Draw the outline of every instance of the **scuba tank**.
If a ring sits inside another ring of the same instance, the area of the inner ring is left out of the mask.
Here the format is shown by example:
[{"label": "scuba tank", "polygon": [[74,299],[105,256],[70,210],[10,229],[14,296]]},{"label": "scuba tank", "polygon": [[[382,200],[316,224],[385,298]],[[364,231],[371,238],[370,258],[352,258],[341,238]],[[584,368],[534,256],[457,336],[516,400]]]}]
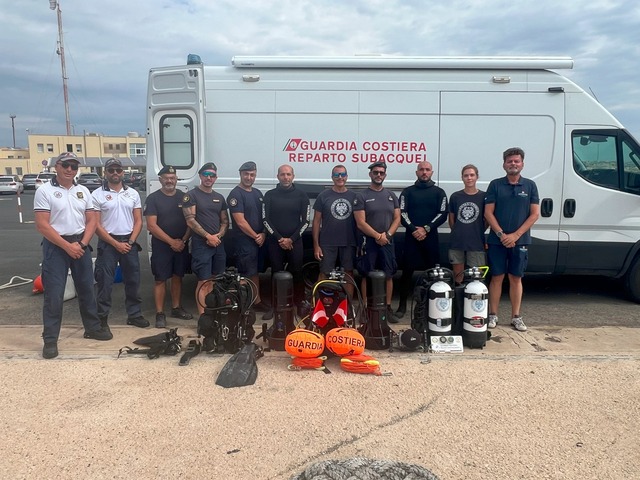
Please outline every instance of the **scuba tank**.
[{"label": "scuba tank", "polygon": [[365,340],[365,344],[367,349],[379,350],[389,348],[393,333],[388,325],[387,320],[388,311],[386,301],[386,278],[384,272],[376,270],[370,272],[367,278],[367,321],[359,327]]},{"label": "scuba tank", "polygon": [[452,286],[454,276],[451,270],[436,265],[433,269],[431,269],[426,272],[430,281],[430,285],[428,289],[428,310],[427,314],[429,335],[436,336],[451,335],[452,330],[453,304],[454,292]]},{"label": "scuba tank", "polygon": [[273,274],[272,286],[273,296],[274,319],[271,327],[267,329],[265,324],[263,324],[263,335],[268,342],[271,349],[281,351],[285,351],[285,339],[289,333],[295,329],[294,322],[294,311],[295,307],[293,297],[293,277],[291,273],[286,271],[280,271]]},{"label": "scuba tank", "polygon": [[488,305],[488,290],[485,284],[480,280],[484,277],[481,271],[477,266],[464,271],[464,278],[467,283],[464,288],[463,317],[463,325],[462,336],[464,345],[473,348],[484,348],[489,337],[489,333],[487,329]]}]

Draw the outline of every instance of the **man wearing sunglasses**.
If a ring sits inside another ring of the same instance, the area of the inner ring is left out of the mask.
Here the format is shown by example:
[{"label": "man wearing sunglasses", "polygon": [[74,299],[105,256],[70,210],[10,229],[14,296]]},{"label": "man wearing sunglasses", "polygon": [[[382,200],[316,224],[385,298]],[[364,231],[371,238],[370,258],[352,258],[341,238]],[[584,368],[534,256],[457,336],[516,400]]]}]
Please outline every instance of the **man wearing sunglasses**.
[{"label": "man wearing sunglasses", "polygon": [[[330,272],[338,265],[342,267],[348,275],[353,276],[356,241],[355,235],[356,229],[353,214],[353,206],[356,196],[355,192],[348,190],[346,184],[348,179],[347,168],[341,164],[332,168],[331,177],[333,185],[330,189],[323,190],[318,196],[314,204],[314,215],[312,225],[312,232],[314,248],[314,256],[320,263],[320,280],[325,279]],[[353,285],[347,284],[349,295],[353,294]]]},{"label": "man wearing sunglasses", "polygon": [[393,237],[400,224],[400,212],[398,198],[393,192],[383,187],[387,167],[385,162],[376,162],[369,165],[371,183],[368,189],[358,194],[354,202],[354,217],[358,228],[365,237],[365,252],[358,265],[359,273],[363,276],[362,287],[363,294],[366,298],[366,283],[365,278],[371,270],[382,270],[386,278],[386,290],[387,320],[393,322],[392,310],[390,305],[393,291],[393,276],[396,272],[397,266]]},{"label": "man wearing sunglasses", "polygon": [[70,270],[78,298],[80,314],[85,329],[84,338],[99,340],[112,340],[111,332],[102,328],[98,315],[93,284],[93,273],[91,251],[88,246],[97,226],[97,216],[90,193],[86,187],[77,184],[74,179],[79,167],[79,161],[74,153],[64,153],[57,157],[54,167],[57,176],[36,190],[34,201],[35,223],[37,229],[43,236],[42,280],[44,289],[43,318],[43,336],[44,345],[42,354],[45,359],[55,358],[58,354],[57,342],[61,328],[65,287],[69,270]]},{"label": "man wearing sunglasses", "polygon": [[108,328],[108,318],[112,302],[112,290],[117,264],[121,267],[125,293],[125,304],[127,315],[127,324],[141,328],[149,327],[149,322],[142,316],[141,305],[142,301],[139,293],[140,279],[139,245],[137,239],[142,229],[142,206],[138,192],[123,183],[124,171],[120,158],[109,158],[105,164],[105,180],[102,187],[94,191],[92,195],[95,207],[99,210],[99,222],[96,230],[99,237],[97,257],[95,267],[95,274],[98,290],[97,300],[98,304],[98,313],[104,328]]},{"label": "man wearing sunglasses", "polygon": [[214,285],[211,280],[218,274],[224,273],[226,266],[226,255],[223,240],[229,226],[229,220],[226,199],[220,194],[212,189],[217,179],[217,166],[212,162],[207,162],[199,170],[200,184],[183,196],[182,206],[187,225],[192,230],[192,270],[198,279],[196,289],[196,303],[200,317],[204,314],[206,297],[213,289]]}]

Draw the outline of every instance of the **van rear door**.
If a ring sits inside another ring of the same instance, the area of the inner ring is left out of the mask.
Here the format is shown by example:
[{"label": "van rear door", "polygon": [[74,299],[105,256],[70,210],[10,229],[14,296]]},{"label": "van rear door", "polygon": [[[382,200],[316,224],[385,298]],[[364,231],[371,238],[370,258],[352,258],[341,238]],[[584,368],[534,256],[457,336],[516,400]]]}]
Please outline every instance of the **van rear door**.
[{"label": "van rear door", "polygon": [[171,67],[151,70],[149,76],[147,124],[147,174],[149,181],[149,193],[160,188],[155,173],[166,165],[173,165],[178,172],[179,186],[183,190],[196,182],[198,167],[204,163],[205,127],[205,104],[203,66],[199,64],[177,67]]}]

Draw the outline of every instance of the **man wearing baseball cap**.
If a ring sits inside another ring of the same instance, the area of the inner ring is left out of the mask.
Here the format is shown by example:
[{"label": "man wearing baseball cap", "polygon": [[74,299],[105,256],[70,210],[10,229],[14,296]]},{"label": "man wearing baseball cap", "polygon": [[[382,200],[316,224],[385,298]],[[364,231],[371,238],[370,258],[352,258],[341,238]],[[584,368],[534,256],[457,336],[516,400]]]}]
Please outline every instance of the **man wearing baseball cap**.
[{"label": "man wearing baseball cap", "polygon": [[58,156],[54,164],[56,177],[36,190],[34,201],[35,223],[37,229],[43,236],[42,280],[44,289],[43,316],[43,357],[49,359],[58,356],[57,342],[61,328],[65,287],[70,269],[78,299],[81,319],[85,329],[84,338],[99,340],[112,340],[111,332],[102,328],[97,312],[93,281],[93,268],[89,243],[96,229],[97,217],[90,193],[86,187],[77,184],[74,179],[79,167],[79,161],[74,153],[66,152]]},{"label": "man wearing baseball cap", "polygon": [[269,307],[261,301],[259,286],[259,269],[262,259],[262,253],[266,235],[263,231],[264,229],[262,214],[263,195],[259,189],[253,187],[256,178],[257,170],[256,162],[248,161],[239,167],[240,183],[232,189],[227,198],[227,202],[231,214],[235,264],[238,272],[252,281],[257,288],[257,297],[253,306],[254,310],[264,312],[268,311]]},{"label": "man wearing baseball cap", "polygon": [[99,210],[99,222],[96,230],[99,237],[98,252],[95,267],[95,274],[98,290],[97,300],[98,304],[98,314],[104,327],[108,329],[108,318],[112,302],[112,290],[117,264],[121,267],[125,293],[125,303],[127,315],[127,324],[142,328],[148,327],[149,323],[142,315],[141,306],[142,302],[139,294],[140,274],[139,252],[141,248],[137,241],[142,229],[142,207],[140,197],[136,190],[123,183],[124,169],[119,158],[110,158],[105,163],[106,179],[102,187],[94,191],[92,195],[95,207]]},{"label": "man wearing baseball cap", "polygon": [[393,317],[390,305],[393,291],[393,276],[397,270],[393,237],[400,224],[400,211],[398,198],[393,192],[383,187],[383,183],[386,176],[387,166],[385,162],[376,162],[369,165],[371,183],[368,189],[358,194],[354,202],[354,216],[358,228],[365,238],[365,254],[361,257],[357,267],[359,272],[363,277],[362,287],[363,293],[366,298],[366,284],[365,277],[373,270],[381,270],[385,273],[386,285],[387,320],[393,323]]},{"label": "man wearing baseball cap", "polygon": [[187,224],[192,232],[192,270],[198,280],[196,288],[196,303],[201,318],[204,313],[206,295],[212,291],[214,285],[212,279],[217,275],[223,273],[226,267],[226,255],[223,240],[229,225],[226,200],[221,194],[213,190],[217,177],[217,166],[212,162],[207,162],[199,170],[200,184],[184,195],[182,202],[183,213]]},{"label": "man wearing baseball cap", "polygon": [[155,324],[156,328],[163,328],[167,327],[164,306],[167,280],[171,281],[170,289],[172,305],[171,317],[188,320],[194,318],[191,314],[185,311],[181,305],[182,280],[188,266],[188,241],[191,232],[187,226],[182,210],[182,192],[176,189],[178,180],[176,169],[172,166],[166,165],[157,173],[162,188],[150,194],[145,201],[144,212],[147,222],[147,229],[152,236],[151,243],[152,247],[151,268],[155,280],[154,289],[154,297],[156,309],[156,317]]}]

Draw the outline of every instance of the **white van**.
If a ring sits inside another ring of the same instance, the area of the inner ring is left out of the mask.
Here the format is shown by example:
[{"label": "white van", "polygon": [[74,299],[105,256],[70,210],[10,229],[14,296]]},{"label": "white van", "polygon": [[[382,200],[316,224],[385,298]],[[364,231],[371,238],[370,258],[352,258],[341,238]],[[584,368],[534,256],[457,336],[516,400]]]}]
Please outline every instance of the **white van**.
[{"label": "white van", "polygon": [[[215,161],[219,170],[215,189],[225,196],[238,182],[238,167],[249,159],[259,164],[257,185],[263,192],[275,186],[277,166],[288,163],[295,168],[296,184],[306,190],[312,199],[330,184],[330,169],[338,163],[348,167],[350,188],[366,188],[369,182],[367,166],[381,159],[389,164],[385,185],[399,191],[415,181],[416,163],[427,159],[434,165],[434,179],[449,195],[463,187],[459,169],[468,162],[479,166],[481,189],[493,178],[503,176],[502,151],[516,145],[526,152],[524,175],[537,181],[541,200],[541,217],[532,230],[534,242],[530,250],[529,273],[582,274],[624,277],[631,298],[640,302],[640,147],[622,125],[588,93],[554,70],[573,68],[573,60],[567,57],[233,57],[231,66],[204,66],[196,55],[190,55],[187,65],[151,69],[148,90],[148,192],[160,188],[154,173],[167,163],[178,169],[181,189],[191,188],[198,183],[197,168],[207,161]],[[441,226],[443,250],[449,233]]]}]

